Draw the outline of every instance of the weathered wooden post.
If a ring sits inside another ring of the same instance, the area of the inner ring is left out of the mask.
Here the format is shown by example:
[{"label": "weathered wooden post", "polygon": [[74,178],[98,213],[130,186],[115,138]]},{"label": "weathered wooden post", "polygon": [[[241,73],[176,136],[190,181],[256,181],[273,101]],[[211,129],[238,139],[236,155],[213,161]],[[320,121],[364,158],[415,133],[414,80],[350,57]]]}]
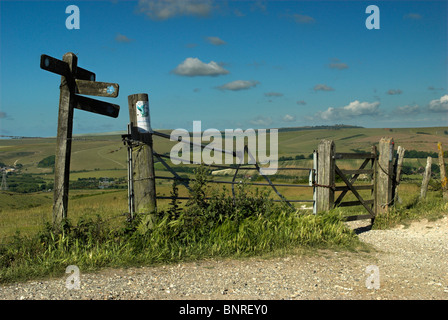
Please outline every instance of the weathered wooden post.
[{"label": "weathered wooden post", "polygon": [[56,232],[60,231],[62,220],[67,218],[68,204],[70,163],[74,108],[113,117],[118,117],[120,106],[92,99],[77,94],[110,97],[118,97],[119,85],[115,83],[96,82],[94,73],[77,66],[77,56],[70,52],[64,55],[62,61],[46,55],[41,55],[40,65],[41,69],[61,75],[60,94],[59,102],[58,125],[55,160],[54,198],[53,205],[53,227]]},{"label": "weathered wooden post", "polygon": [[[67,218],[68,205],[69,185],[70,162],[71,154],[73,119],[74,108],[75,104],[74,93],[74,86],[72,77],[62,75],[61,79],[59,105],[58,122],[54,172],[55,172],[54,184],[53,223],[54,228],[58,231],[61,224],[62,220]],[[77,68],[77,57],[72,53],[66,53],[63,57],[63,61],[67,63],[71,73]]]},{"label": "weathered wooden post", "polygon": [[400,198],[398,192],[398,187],[400,183],[401,176],[401,172],[404,155],[405,150],[402,146],[398,146],[397,150],[397,154],[395,168],[395,176],[393,192],[394,204],[397,202],[400,202]]},{"label": "weathered wooden post", "polygon": [[448,181],[446,175],[445,164],[444,159],[443,150],[441,142],[439,142],[438,145],[438,156],[440,172],[440,176],[442,189],[443,200],[448,202]]},{"label": "weathered wooden post", "polygon": [[318,152],[317,159],[318,163],[317,184],[317,212],[327,211],[333,208],[334,204],[335,171],[335,161],[334,157],[335,153],[335,146],[334,141],[325,139],[320,142],[318,146]]},{"label": "weathered wooden post", "polygon": [[[378,165],[377,152],[377,148],[374,144],[371,148],[372,159],[371,160],[371,168],[373,171],[371,178],[371,182],[373,186],[373,189],[371,190],[371,194],[373,201],[371,208],[374,213],[374,216],[376,217],[377,213],[378,215],[377,208],[378,208],[377,203],[378,199],[377,192],[377,183],[376,183],[378,175]],[[373,224],[375,218],[372,218],[371,223]]]},{"label": "weathered wooden post", "polygon": [[132,139],[142,142],[142,144],[133,148],[132,153],[133,164],[134,196],[134,200],[135,210],[139,213],[155,213],[156,209],[156,196],[155,177],[153,157],[153,147],[152,130],[150,125],[149,104],[148,94],[145,93],[141,94],[133,94],[128,96],[129,111],[131,126],[131,133]]},{"label": "weathered wooden post", "polygon": [[427,162],[424,175],[422,180],[421,193],[420,198],[425,200],[429,182],[431,175],[431,171],[432,159],[431,157],[427,157]]},{"label": "weathered wooden post", "polygon": [[379,214],[387,212],[389,207],[393,201],[392,195],[393,169],[393,159],[394,143],[393,138],[383,137],[380,141],[378,146],[379,154],[378,164],[377,181],[376,191],[377,193],[377,198],[376,202],[377,208],[376,213]]}]

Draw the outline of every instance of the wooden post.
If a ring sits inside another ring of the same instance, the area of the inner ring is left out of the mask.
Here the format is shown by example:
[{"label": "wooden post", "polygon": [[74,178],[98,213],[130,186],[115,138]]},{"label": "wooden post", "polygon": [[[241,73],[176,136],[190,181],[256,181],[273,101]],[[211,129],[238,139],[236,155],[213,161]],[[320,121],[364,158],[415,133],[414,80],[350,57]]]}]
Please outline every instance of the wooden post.
[{"label": "wooden post", "polygon": [[155,178],[153,156],[153,147],[152,132],[149,120],[149,103],[148,94],[134,94],[128,96],[129,111],[131,126],[131,134],[133,139],[142,142],[142,145],[133,148],[132,152],[133,166],[134,204],[136,212],[141,213],[154,213],[156,210],[156,197]]},{"label": "wooden post", "polygon": [[333,208],[334,204],[334,197],[335,175],[335,161],[334,157],[335,153],[335,146],[334,141],[330,140],[321,140],[318,147],[318,162],[317,185],[318,183],[317,192],[317,212],[327,211]]},{"label": "wooden post", "polygon": [[441,142],[439,142],[438,145],[438,156],[440,172],[440,176],[442,189],[443,200],[448,202],[448,183],[446,175],[445,164],[443,154],[443,150]]},{"label": "wooden post", "polygon": [[[378,215],[377,214],[377,199],[378,201],[377,192],[377,183],[376,183],[378,175],[378,165],[377,154],[377,150],[376,146],[373,145],[371,148],[371,153],[373,157],[371,161],[371,168],[373,171],[371,182],[373,186],[373,188],[371,192],[371,194],[373,201],[372,207],[372,211],[374,211],[374,216]],[[371,218],[371,223],[373,224],[375,218]]]},{"label": "wooden post", "polygon": [[376,213],[379,214],[387,212],[389,207],[393,201],[392,194],[393,168],[393,157],[394,143],[393,138],[383,137],[379,143],[379,152],[376,193],[377,191],[377,199],[376,204],[377,206]]},{"label": "wooden post", "polygon": [[402,146],[398,146],[397,151],[397,155],[395,167],[395,173],[394,190],[393,188],[394,196],[394,205],[396,202],[400,202],[400,198],[398,192],[398,187],[400,183],[401,176],[401,172],[404,155],[405,150]]},{"label": "wooden post", "polygon": [[431,175],[431,171],[432,159],[431,157],[427,157],[427,162],[424,175],[423,177],[421,189],[421,193],[420,198],[425,200],[429,182]]},{"label": "wooden post", "polygon": [[69,181],[70,164],[74,108],[75,108],[116,118],[118,117],[120,106],[104,102],[77,95],[76,93],[82,94],[114,97],[118,96],[119,85],[114,83],[95,82],[95,74],[92,72],[77,66],[78,59],[76,55],[70,52],[64,55],[62,60],[56,59],[47,55],[41,55],[40,62],[41,69],[61,75],[60,95],[59,106],[57,140],[55,159],[55,172],[54,191],[53,214],[53,229],[56,233],[61,231],[61,222],[67,217],[68,205]]},{"label": "wooden post", "polygon": [[[73,116],[73,112],[75,104],[74,85],[72,77],[61,76],[60,94],[59,107],[58,122],[57,141],[55,159],[54,201],[53,204],[53,227],[57,233],[60,231],[61,221],[67,217],[69,186],[69,180],[70,162],[72,138]],[[67,63],[72,73],[77,69],[77,56],[70,52],[63,55],[63,61]]]}]

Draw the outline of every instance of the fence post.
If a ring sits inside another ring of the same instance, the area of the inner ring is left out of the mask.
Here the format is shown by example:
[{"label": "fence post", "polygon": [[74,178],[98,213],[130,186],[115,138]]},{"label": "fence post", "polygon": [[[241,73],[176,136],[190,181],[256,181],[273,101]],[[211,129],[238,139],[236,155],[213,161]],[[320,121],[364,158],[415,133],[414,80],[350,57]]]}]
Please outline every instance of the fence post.
[{"label": "fence post", "polygon": [[334,141],[324,139],[319,143],[318,150],[318,162],[317,185],[318,183],[317,192],[317,212],[327,211],[333,208],[334,204],[334,196],[335,174],[335,161],[334,157],[335,153],[335,146]]},{"label": "fence post", "polygon": [[448,201],[448,183],[446,175],[444,158],[443,155],[443,150],[441,142],[439,142],[438,145],[438,156],[440,172],[440,176],[442,189],[443,199],[444,201]]},{"label": "fence post", "polygon": [[395,176],[393,192],[394,192],[394,205],[396,202],[400,202],[400,198],[398,192],[398,187],[400,183],[401,176],[401,172],[404,155],[405,150],[402,146],[398,146],[397,151],[397,155],[395,167]]},{"label": "fence post", "polygon": [[[373,188],[371,192],[371,195],[374,201],[373,206],[372,204],[372,209],[374,212],[375,218],[378,213],[377,210],[378,206],[377,205],[378,201],[377,190],[377,183],[376,183],[378,175],[378,166],[377,151],[377,147],[373,145],[371,148],[371,153],[373,157],[371,163],[371,167],[373,171],[371,182],[373,186]],[[372,225],[374,222],[374,218],[371,219]]]},{"label": "fence post", "polygon": [[423,177],[421,189],[421,193],[420,198],[425,200],[429,182],[431,175],[431,171],[432,159],[431,157],[427,157],[427,162],[424,175]]},{"label": "fence post", "polygon": [[[317,163],[318,159],[318,155],[316,150],[314,150],[313,153],[313,184],[317,183],[316,182],[317,171],[318,165]],[[313,214],[317,214],[317,190],[315,186],[313,188]]]},{"label": "fence post", "polygon": [[394,143],[393,138],[383,137],[379,142],[379,154],[378,165],[379,169],[377,173],[377,199],[376,203],[377,207],[376,213],[379,214],[387,212],[389,207],[393,203],[392,192],[393,170],[393,159]]},{"label": "fence post", "polygon": [[135,210],[139,213],[154,213],[156,210],[156,200],[155,177],[153,157],[153,149],[152,130],[150,126],[149,107],[149,103],[148,94],[145,93],[141,94],[133,94],[128,96],[129,111],[131,126],[131,133],[132,139],[142,142],[142,145],[133,148],[132,153],[133,166],[134,206]]}]

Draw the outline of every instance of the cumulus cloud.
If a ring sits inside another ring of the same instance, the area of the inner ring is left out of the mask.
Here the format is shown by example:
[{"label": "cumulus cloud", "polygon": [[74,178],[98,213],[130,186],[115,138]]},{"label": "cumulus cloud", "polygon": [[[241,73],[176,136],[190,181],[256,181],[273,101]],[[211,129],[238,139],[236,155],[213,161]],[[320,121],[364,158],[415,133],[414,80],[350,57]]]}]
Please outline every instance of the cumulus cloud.
[{"label": "cumulus cloud", "polygon": [[314,86],[314,91],[334,91],[334,88],[331,87],[324,84],[318,84]]},{"label": "cumulus cloud", "polygon": [[391,89],[387,91],[387,94],[390,95],[398,95],[402,93],[403,92],[399,89]]},{"label": "cumulus cloud", "polygon": [[257,117],[251,120],[250,121],[251,124],[258,126],[269,126],[273,122],[271,117],[257,116]]},{"label": "cumulus cloud", "polygon": [[292,122],[296,120],[296,116],[294,115],[287,114],[281,119],[285,122]]},{"label": "cumulus cloud", "polygon": [[137,10],[141,13],[143,13],[153,20],[165,20],[179,16],[190,16],[205,17],[209,16],[212,10],[212,0],[139,0]]},{"label": "cumulus cloud", "polygon": [[132,41],[134,40],[132,39],[131,39],[126,36],[119,33],[118,33],[115,38],[115,41],[123,43],[128,43]]},{"label": "cumulus cloud", "polygon": [[207,37],[206,39],[209,43],[217,46],[226,44],[227,43],[218,37]]},{"label": "cumulus cloud", "polygon": [[283,94],[278,92],[268,92],[264,94],[267,97],[279,97],[283,96]]},{"label": "cumulus cloud", "polygon": [[397,107],[394,111],[395,114],[402,115],[406,115],[419,113],[421,110],[419,106],[417,105],[412,106],[408,105],[404,105],[406,106],[401,106]]},{"label": "cumulus cloud", "polygon": [[370,116],[380,114],[378,109],[380,104],[379,102],[368,103],[370,102],[360,102],[356,100],[343,107],[335,108],[331,107],[326,110],[321,112],[317,112],[314,117],[321,120],[337,120],[348,119],[356,117],[370,115]]},{"label": "cumulus cloud", "polygon": [[251,81],[243,80],[238,80],[224,84],[216,88],[222,90],[227,90],[236,91],[248,89],[252,88],[259,84],[259,82],[258,81],[250,80]]},{"label": "cumulus cloud", "polygon": [[293,14],[294,21],[297,23],[302,24],[311,24],[315,22],[315,19],[313,17],[305,15],[299,14]]},{"label": "cumulus cloud", "polygon": [[215,76],[224,75],[229,73],[229,71],[224,69],[220,65],[213,61],[206,63],[203,62],[197,58],[192,58],[190,57],[186,59],[173,70],[172,69],[172,73],[183,76],[187,76],[191,77],[198,76]]},{"label": "cumulus cloud", "polygon": [[429,110],[432,112],[444,112],[448,111],[448,94],[443,96],[439,99],[437,99],[430,101],[429,106]]}]

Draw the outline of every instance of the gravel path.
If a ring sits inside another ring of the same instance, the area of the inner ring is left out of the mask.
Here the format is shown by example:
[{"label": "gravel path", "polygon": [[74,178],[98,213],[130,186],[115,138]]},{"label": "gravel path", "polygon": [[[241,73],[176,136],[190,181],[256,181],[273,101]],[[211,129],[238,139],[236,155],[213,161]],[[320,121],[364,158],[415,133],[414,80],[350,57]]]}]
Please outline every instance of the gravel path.
[{"label": "gravel path", "polygon": [[[0,286],[0,299],[174,299],[210,299],[214,300],[267,299],[274,300],[289,299],[448,299],[448,216],[432,223],[425,220],[413,223],[408,229],[402,227],[391,230],[373,230],[364,232],[359,235],[361,240],[374,246],[378,251],[367,252],[337,252],[329,250],[320,250],[314,253],[267,259],[255,258],[236,260],[210,260],[165,266],[105,270],[97,273],[85,274],[80,269],[80,289],[66,289],[66,280],[68,275],[62,278]],[[378,272],[372,276],[366,273],[366,268],[372,265],[376,266]],[[371,277],[375,279],[371,286],[378,285],[377,289],[367,289],[366,280]]]}]

